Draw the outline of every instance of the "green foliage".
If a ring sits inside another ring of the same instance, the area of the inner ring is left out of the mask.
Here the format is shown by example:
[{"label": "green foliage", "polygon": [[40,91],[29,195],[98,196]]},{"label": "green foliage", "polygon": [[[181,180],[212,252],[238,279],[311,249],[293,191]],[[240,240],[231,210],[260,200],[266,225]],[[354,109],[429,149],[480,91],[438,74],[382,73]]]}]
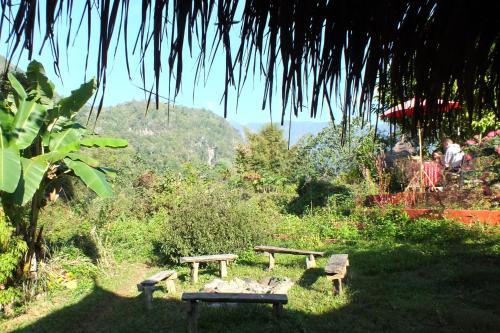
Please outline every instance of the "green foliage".
[{"label": "green foliage", "polygon": [[34,158],[30,159],[25,158],[21,158],[22,172],[21,176],[20,183],[17,187],[14,196],[18,203],[25,204],[31,200],[34,194],[39,187],[45,175],[47,168],[47,163],[43,161],[43,159]]},{"label": "green foliage", "polygon": [[322,180],[311,179],[309,180],[301,179],[297,188],[297,192],[298,196],[291,201],[288,206],[288,211],[297,214],[304,214],[305,212],[320,208],[328,207],[339,213],[347,215],[354,206],[354,195],[351,188],[347,186],[339,184],[336,185],[329,181],[321,179]]},{"label": "green foliage", "polygon": [[496,130],[500,125],[496,116],[494,112],[488,112],[487,114],[482,117],[482,118],[477,120],[473,120],[471,124],[474,131],[481,133],[485,133],[489,130]]},{"label": "green foliage", "polygon": [[14,288],[7,286],[8,282],[14,277],[14,272],[26,251],[27,251],[27,244],[20,238],[22,237],[15,236],[15,228],[8,222],[3,213],[0,212],[0,289],[0,306],[11,303],[19,295],[18,291]]},{"label": "green foliage", "polygon": [[214,184],[209,185],[198,183],[190,186],[185,186],[170,196],[171,208],[166,214],[161,212],[155,218],[164,219],[160,242],[162,252],[166,259],[173,262],[177,262],[180,256],[238,252],[247,250],[258,243],[264,243],[273,228],[272,212],[264,211],[258,200],[252,198],[245,200],[238,191],[232,191],[222,186]]},{"label": "green foliage", "polygon": [[340,126],[332,125],[324,129],[316,136],[312,136],[306,137],[299,141],[294,152],[295,157],[292,169],[296,170],[295,175],[296,179],[334,179],[341,176],[350,183],[354,183],[364,179],[367,172],[372,176],[376,175],[374,154],[380,149],[380,145],[374,139],[374,131],[367,126],[363,127],[359,119],[354,121],[345,137],[342,137],[342,130]]},{"label": "green foliage", "polygon": [[444,245],[459,242],[464,239],[471,237],[477,236],[479,230],[473,228],[465,227],[461,224],[448,220],[441,220],[419,219],[405,224],[402,230],[400,238],[409,241],[419,243],[427,242],[433,244],[440,244]]},{"label": "green foliage", "polygon": [[[82,146],[126,147],[126,141],[113,139],[98,139],[74,120],[76,114],[93,94],[96,88],[96,83],[94,79],[82,85],[69,96],[58,101],[54,101],[54,85],[47,79],[43,66],[34,60],[29,66],[23,80],[18,80],[11,72],[7,75],[9,83],[2,84],[0,103],[0,198],[4,212],[15,229],[2,229],[2,256],[0,284],[10,286],[24,278],[33,264],[37,264],[42,258],[42,229],[38,225],[38,217],[44,202],[46,188],[55,181],[70,174],[74,174],[85,183],[87,187],[99,195],[108,196],[113,192],[107,180],[105,170],[98,167],[96,161],[79,153]],[[12,299],[12,293],[8,293],[3,287],[0,293],[3,300]]]},{"label": "green foliage", "polygon": [[120,148],[125,148],[128,144],[126,140],[123,139],[109,138],[95,136],[93,137],[89,137],[82,140],[81,141],[81,145],[89,147],[99,147]]},{"label": "green foliage", "polygon": [[164,215],[160,213],[147,221],[142,220],[128,219],[125,220],[121,219],[116,220],[103,227],[103,236],[105,239],[106,246],[112,250],[115,259],[120,262],[127,261],[141,262],[152,261],[156,260],[157,254],[155,244],[159,243],[159,235],[165,223]]},{"label": "green foliage", "polygon": [[469,226],[449,220],[432,220],[426,219],[410,220],[401,208],[389,206],[383,209],[356,209],[353,215],[343,216],[327,209],[317,210],[310,214],[299,217],[292,215],[285,216],[278,224],[276,231],[278,238],[274,241],[280,245],[303,248],[315,248],[326,242],[344,243],[349,244],[354,242],[367,241],[381,245],[405,243],[423,243],[435,246],[446,246],[450,244],[470,241],[482,237],[485,227],[480,225]]},{"label": "green foliage", "polygon": [[290,155],[287,147],[287,143],[283,135],[283,131],[275,125],[269,124],[261,129],[258,133],[245,132],[248,143],[238,146],[236,150],[236,154],[235,163],[239,173],[244,180],[251,182],[256,189],[262,192],[267,192],[274,191],[277,186],[282,186],[287,180],[286,176],[289,172],[288,168],[289,166]]},{"label": "green foliage", "polygon": [[12,198],[4,194],[16,191],[18,195],[13,196],[15,204],[24,205],[30,201],[40,187],[44,186],[43,182],[47,169],[51,170],[50,180],[71,169],[93,190],[102,195],[109,195],[111,190],[102,171],[86,164],[81,157],[74,161],[75,155],[70,153],[80,150],[80,145],[122,147],[126,146],[126,141],[114,139],[100,139],[89,135],[83,126],[73,121],[74,116],[93,94],[97,85],[93,79],[82,85],[79,89],[72,91],[71,95],[56,102],[52,101],[54,94],[54,85],[46,78],[43,66],[34,60],[28,67],[27,76],[27,89],[17,80],[15,76],[9,73],[8,78],[13,92],[1,101],[0,112],[2,116],[0,146],[0,156],[2,160],[0,174],[0,190],[6,193],[1,194],[3,203]]},{"label": "green foliage", "polygon": [[113,192],[111,187],[106,180],[105,173],[81,161],[74,161],[69,158],[64,160],[65,164],[74,171],[75,175],[79,177],[87,186],[100,196],[105,197],[111,196]]},{"label": "green foliage", "polygon": [[334,214],[325,210],[319,210],[310,215],[306,215],[301,218],[293,215],[288,215],[278,224],[277,232],[280,237],[276,241],[279,245],[292,247],[305,248],[316,248],[322,245],[325,241],[340,242],[350,242],[359,238],[360,234],[357,227],[357,224],[349,219],[343,219]]},{"label": "green foliage", "polygon": [[356,217],[362,225],[364,237],[370,240],[377,240],[383,242],[388,242],[395,241],[398,236],[399,236],[401,227],[408,223],[409,219],[406,213],[399,207],[388,206],[383,208],[366,211],[363,210],[356,213]]},{"label": "green foliage", "polygon": [[10,193],[14,192],[18,185],[18,183],[21,173],[21,165],[20,161],[19,152],[17,148],[13,146],[9,146],[2,134],[0,137],[0,191],[5,191]]}]

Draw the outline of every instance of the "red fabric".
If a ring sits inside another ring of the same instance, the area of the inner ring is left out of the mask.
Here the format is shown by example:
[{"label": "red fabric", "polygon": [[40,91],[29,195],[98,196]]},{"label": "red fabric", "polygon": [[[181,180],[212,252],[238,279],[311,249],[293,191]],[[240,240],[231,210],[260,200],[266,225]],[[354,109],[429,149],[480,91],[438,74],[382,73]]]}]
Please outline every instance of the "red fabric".
[{"label": "red fabric", "polygon": [[[403,104],[398,105],[387,110],[381,115],[381,119],[389,118],[393,118],[412,117],[415,107],[415,98],[412,99],[407,101]],[[459,103],[455,101],[449,101],[437,100],[437,112],[447,112],[453,109],[461,108],[460,107]],[[426,113],[426,100],[424,100],[419,103],[421,107],[423,112]]]},{"label": "red fabric", "polygon": [[424,174],[424,184],[429,187],[435,187],[439,180],[441,175],[441,165],[436,162],[432,161],[428,161],[424,162],[424,171],[427,175],[426,177]]}]

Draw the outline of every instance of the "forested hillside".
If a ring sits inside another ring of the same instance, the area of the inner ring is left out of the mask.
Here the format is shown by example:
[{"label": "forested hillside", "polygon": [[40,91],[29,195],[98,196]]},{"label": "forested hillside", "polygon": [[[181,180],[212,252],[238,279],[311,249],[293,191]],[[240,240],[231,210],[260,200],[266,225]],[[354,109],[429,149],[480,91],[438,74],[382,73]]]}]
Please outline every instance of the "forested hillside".
[{"label": "forested hillside", "polygon": [[[129,141],[129,153],[136,156],[145,166],[145,168],[158,170],[166,167],[175,168],[188,161],[194,164],[209,164],[214,165],[218,163],[229,164],[233,158],[235,145],[242,141],[241,136],[226,120],[206,110],[193,109],[180,106],[172,106],[167,111],[167,104],[160,105],[158,110],[150,106],[146,115],[146,103],[134,101],[107,108],[103,110],[95,126],[95,132],[99,134],[124,138]],[[86,118],[88,113],[81,116]]]},{"label": "forested hillside", "polygon": [[[3,72],[7,66],[7,59],[1,55],[0,56],[0,71]],[[20,69],[16,69],[11,63],[9,66],[9,71],[13,72]]]}]

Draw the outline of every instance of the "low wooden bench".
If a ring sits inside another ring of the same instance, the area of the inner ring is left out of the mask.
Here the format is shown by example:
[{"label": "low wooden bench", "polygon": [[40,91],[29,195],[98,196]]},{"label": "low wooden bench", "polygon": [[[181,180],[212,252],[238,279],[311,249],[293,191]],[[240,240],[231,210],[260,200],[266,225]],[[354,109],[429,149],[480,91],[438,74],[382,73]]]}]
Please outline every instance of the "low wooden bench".
[{"label": "low wooden bench", "polygon": [[283,308],[283,305],[288,303],[288,299],[286,294],[266,294],[244,293],[214,293],[194,292],[182,293],[182,300],[189,302],[188,319],[188,331],[191,333],[198,333],[197,324],[199,312],[199,302],[206,302],[231,303],[262,303],[273,304],[273,309],[274,313],[278,318]]},{"label": "low wooden bench", "polygon": [[168,293],[175,293],[175,285],[174,280],[177,279],[177,275],[176,271],[172,270],[168,270],[166,271],[162,271],[155,274],[137,285],[138,290],[143,292],[145,296],[146,307],[151,310],[152,306],[152,295],[156,284],[161,281],[166,280],[166,285]]},{"label": "low wooden bench", "polygon": [[327,275],[327,279],[333,282],[333,294],[336,295],[342,293],[342,279],[344,279],[347,273],[347,266],[349,266],[348,254],[335,254],[330,257],[328,262],[325,267],[325,271]]},{"label": "low wooden bench", "polygon": [[188,257],[181,257],[180,260],[181,263],[191,263],[191,281],[195,284],[198,280],[198,270],[200,262],[219,262],[220,268],[220,276],[223,278],[227,276],[227,266],[228,262],[235,260],[238,256],[234,254],[220,254],[216,255],[208,255]]},{"label": "low wooden bench", "polygon": [[296,255],[306,255],[306,265],[307,269],[312,268],[316,266],[315,256],[324,256],[324,252],[311,251],[307,250],[292,249],[270,246],[255,246],[253,251],[267,253],[269,256],[269,270],[273,269],[275,265],[275,259],[274,257],[275,253],[291,254]]}]

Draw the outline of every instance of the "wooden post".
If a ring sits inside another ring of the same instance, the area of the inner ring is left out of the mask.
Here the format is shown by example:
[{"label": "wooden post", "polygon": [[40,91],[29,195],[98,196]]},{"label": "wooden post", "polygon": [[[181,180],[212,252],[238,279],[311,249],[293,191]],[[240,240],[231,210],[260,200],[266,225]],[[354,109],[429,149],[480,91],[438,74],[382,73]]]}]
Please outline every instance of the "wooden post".
[{"label": "wooden post", "polygon": [[422,137],[422,130],[420,126],[420,122],[418,122],[418,127],[419,147],[420,167],[420,192],[424,192],[425,189],[424,176],[423,154],[423,150],[422,146],[423,142]]},{"label": "wooden post", "polygon": [[342,293],[342,280],[340,279],[333,279],[333,293],[334,295],[338,295]]},{"label": "wooden post", "polygon": [[190,301],[189,303],[188,318],[188,332],[191,333],[197,333],[198,331],[198,326],[197,326],[199,311],[199,303],[196,301]]},{"label": "wooden post", "polygon": [[316,265],[315,258],[313,254],[309,254],[307,258],[306,256],[306,267],[307,269],[316,267]]},{"label": "wooden post", "polygon": [[275,264],[275,262],[274,253],[270,252],[268,253],[269,255],[269,270],[272,270],[274,268]]},{"label": "wooden post", "polygon": [[220,274],[221,278],[227,277],[227,261],[223,260],[221,260],[220,263]]},{"label": "wooden post", "polygon": [[176,292],[175,285],[175,284],[174,280],[169,278],[169,279],[166,280],[166,285],[168,293],[172,294]]},{"label": "wooden post", "polygon": [[283,304],[279,303],[273,303],[273,313],[276,318],[279,318],[281,315],[283,307]]},{"label": "wooden post", "polygon": [[145,297],[146,308],[149,310],[152,308],[152,295],[154,286],[150,286],[146,285],[147,286],[143,286],[143,290]]},{"label": "wooden post", "polygon": [[191,273],[191,277],[192,283],[196,283],[198,280],[198,273],[199,263],[197,262],[193,262],[192,264]]}]

